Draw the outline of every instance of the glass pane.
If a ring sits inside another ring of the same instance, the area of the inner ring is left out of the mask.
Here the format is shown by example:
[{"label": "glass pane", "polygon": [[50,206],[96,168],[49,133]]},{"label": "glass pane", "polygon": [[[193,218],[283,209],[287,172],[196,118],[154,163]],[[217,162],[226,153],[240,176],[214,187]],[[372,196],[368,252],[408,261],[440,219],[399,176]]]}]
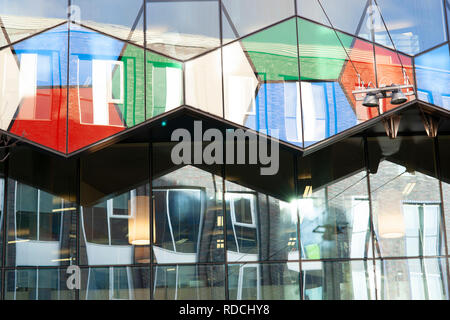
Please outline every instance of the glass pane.
[{"label": "glass pane", "polygon": [[0,62],[2,66],[0,70],[0,105],[2,112],[0,124],[1,129],[26,138],[37,143],[61,152],[66,152],[67,75],[67,24],[39,34],[15,44],[10,48],[6,48],[0,52]]},{"label": "glass pane", "polygon": [[[146,119],[149,119],[165,112],[173,109],[183,104],[183,65],[175,60],[147,51],[145,55],[146,61]],[[130,103],[126,112],[129,118],[135,120],[129,126],[137,124],[144,120],[139,117],[142,108],[135,104]],[[137,65],[129,77],[133,78],[139,85],[142,76],[143,66]],[[143,88],[133,86],[133,85],[127,77],[127,85],[129,89],[133,88],[133,94],[142,93]],[[132,53],[128,63],[135,63]],[[141,50],[134,47],[127,46],[128,49]]]},{"label": "glass pane", "polygon": [[446,263],[446,259],[436,259],[417,259],[395,260],[382,260],[376,262],[376,271],[378,299],[383,300],[447,300],[448,296]]},{"label": "glass pane", "polygon": [[341,33],[337,33],[332,29],[312,23],[302,19],[298,19],[299,27],[300,72],[301,78],[301,103],[302,107],[304,143],[305,147],[336,134],[378,115],[376,108],[362,107],[362,101],[357,101],[352,92],[371,83],[375,83],[373,48],[371,44]]},{"label": "glass pane", "polygon": [[[185,166],[163,175],[158,170],[154,171],[153,189],[154,223],[153,227],[154,239],[153,251],[156,262],[160,264],[177,263],[212,262],[224,261],[223,215],[222,208],[222,178],[192,166]],[[154,153],[158,158],[157,147]]]},{"label": "glass pane", "polygon": [[86,0],[71,0],[71,15],[72,21],[79,23],[102,32],[119,38],[123,40],[127,40],[140,45],[144,45],[143,6],[143,0],[137,0],[122,1],[118,0],[98,0],[94,1]]},{"label": "glass pane", "polygon": [[232,121],[263,133],[278,137],[283,140],[302,147],[301,116],[299,97],[296,24],[296,19],[291,19],[243,39],[238,43],[234,43],[224,47],[223,51],[225,108],[225,118]]},{"label": "glass pane", "polygon": [[214,51],[185,63],[185,69],[186,103],[188,105],[202,110],[217,116],[223,117],[222,97],[222,83],[221,60],[221,50],[216,50]]},{"label": "glass pane", "polygon": [[[421,1],[423,0],[403,0],[399,1],[379,0],[377,2],[397,50],[413,55],[421,52],[446,41],[443,1],[439,0]],[[381,41],[378,39],[383,44],[387,44]]]},{"label": "glass pane", "polygon": [[203,265],[181,266],[175,265],[173,266],[157,266],[153,268],[154,272],[153,285],[154,298],[157,300],[225,300],[225,277],[223,265]]},{"label": "glass pane", "polygon": [[[9,38],[6,42],[15,42],[36,34],[44,30],[55,26],[64,22],[67,17],[67,1],[55,0],[23,0],[19,1],[15,0],[3,0],[0,4],[0,19]],[[0,39],[0,46],[4,45],[6,41],[2,43]]]},{"label": "glass pane", "polygon": [[150,262],[150,195],[148,182],[149,172],[148,144],[142,144],[118,144],[102,150],[81,159],[81,173],[80,200],[81,204],[80,231],[81,240],[80,247],[80,260],[82,265],[130,265]]},{"label": "glass pane", "polygon": [[423,137],[416,137],[412,138],[404,137],[392,141],[387,137],[369,138],[369,149],[371,173],[370,177],[372,205],[376,235],[376,254],[385,257],[421,256],[438,255],[442,254],[443,240],[441,226],[441,204],[439,182],[435,177],[433,140]]},{"label": "glass pane", "polygon": [[287,263],[285,264],[233,264],[228,266],[229,298],[232,300],[300,300],[299,273],[299,263]]},{"label": "glass pane", "polygon": [[295,14],[294,4],[292,0],[281,0],[277,1],[267,0],[223,0],[222,4],[223,38],[224,44],[234,39],[239,38],[292,16]]},{"label": "glass pane", "polygon": [[155,1],[147,0],[147,47],[151,49],[177,59],[185,60],[217,47],[220,45],[219,1],[215,0],[209,1],[196,0],[188,1]]},{"label": "glass pane", "polygon": [[75,290],[68,290],[66,284],[66,279],[67,281],[65,270],[55,269],[22,269],[18,270],[9,270],[5,271],[5,300],[71,300],[75,299]]},{"label": "glass pane", "polygon": [[[412,59],[403,55],[396,54],[397,52],[386,49],[379,46],[375,46],[377,78],[378,83],[377,87],[390,86],[393,84],[398,85],[414,85],[414,79],[412,63]],[[398,106],[390,103],[390,98],[380,100],[380,108],[385,112]],[[410,101],[416,98],[412,89],[404,89],[402,90],[405,94],[410,93],[407,97],[409,102]]]},{"label": "glass pane", "polygon": [[70,49],[70,81],[69,114],[70,118],[69,127],[68,153],[72,152],[112,135],[116,134],[145,120],[144,87],[144,50],[140,48],[90,30],[71,24]]},{"label": "glass pane", "polygon": [[300,158],[298,162],[298,189],[299,195],[298,204],[300,215],[300,230],[302,255],[303,259],[369,258],[373,256],[371,239],[369,199],[367,187],[367,175],[364,160],[364,149],[363,140],[358,138],[351,138],[307,156]]},{"label": "glass pane", "polygon": [[415,58],[416,75],[418,95],[419,99],[444,108],[450,110],[450,88],[448,84],[450,83],[450,53],[448,44],[430,51]]},{"label": "glass pane", "polygon": [[80,300],[150,300],[150,269],[141,267],[109,267],[107,268],[94,268],[82,269],[81,275],[82,279],[82,286],[80,292]]},{"label": "glass pane", "polygon": [[[3,256],[4,252],[3,235],[4,229],[3,231],[4,213],[4,209],[5,189],[5,182],[4,165],[0,163],[0,260],[1,258],[0,266],[4,265],[3,264]],[[1,290],[1,285],[0,288]]]},{"label": "glass pane", "polygon": [[450,168],[448,165],[450,157],[450,136],[446,135],[440,135],[438,139],[439,143],[439,155],[440,171],[442,186],[443,199],[443,203],[445,223],[447,235],[447,246],[450,247],[450,237],[449,239],[450,231]]},{"label": "glass pane", "polygon": [[364,261],[355,261],[333,262],[328,261],[306,262],[302,263],[303,292],[305,300],[375,300],[375,283],[373,269],[373,260],[366,260]]}]

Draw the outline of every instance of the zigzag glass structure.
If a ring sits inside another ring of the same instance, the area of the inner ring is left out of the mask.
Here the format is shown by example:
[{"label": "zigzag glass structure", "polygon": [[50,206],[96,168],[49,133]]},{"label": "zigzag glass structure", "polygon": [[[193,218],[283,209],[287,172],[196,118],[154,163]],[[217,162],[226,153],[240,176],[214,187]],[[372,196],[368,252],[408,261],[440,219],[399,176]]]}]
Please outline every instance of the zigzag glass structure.
[{"label": "zigzag glass structure", "polygon": [[[0,0],[0,299],[334,299],[449,299],[450,149],[450,0],[70,0]],[[193,122],[201,120],[205,128],[249,129],[259,136],[280,139],[280,166],[276,176],[260,176],[260,165],[212,164],[176,165],[170,160],[172,131],[181,127],[193,132]],[[393,86],[409,85],[407,101],[397,106],[388,98],[379,99],[379,107],[363,106],[364,95],[353,91]],[[81,288],[72,290],[66,286],[68,266],[80,266]]]}]

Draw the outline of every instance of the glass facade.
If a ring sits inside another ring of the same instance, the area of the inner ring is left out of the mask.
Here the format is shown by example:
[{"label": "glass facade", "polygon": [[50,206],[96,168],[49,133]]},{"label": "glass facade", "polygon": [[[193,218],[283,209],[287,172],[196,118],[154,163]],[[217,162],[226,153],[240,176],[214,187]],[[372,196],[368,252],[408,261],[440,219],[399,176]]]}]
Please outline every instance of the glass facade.
[{"label": "glass facade", "polygon": [[449,110],[449,58],[447,22],[448,0],[419,1],[347,0],[286,0],[162,1],[140,0],[88,1],[84,0],[58,1],[5,1],[0,4],[0,65],[0,129],[60,153],[72,154],[127,130],[183,105],[187,105],[266,134],[278,136],[282,140],[300,148],[306,148],[360,124],[396,107],[387,98],[381,99],[379,108],[362,106],[362,97],[352,92],[365,88],[395,85],[414,85],[416,90],[403,89],[409,100],[417,98]]},{"label": "glass facade", "polygon": [[[143,0],[2,0],[0,4],[0,197],[0,300],[335,300],[449,299],[450,193],[450,137],[447,122],[438,137],[430,138],[414,123],[403,120],[398,138],[387,137],[384,130],[390,129],[385,115],[417,106],[425,123],[427,108],[446,118],[450,110],[450,2],[446,0],[188,0],[171,1]],[[262,176],[260,164],[174,164],[168,128],[190,126],[190,117],[205,119],[209,126],[219,121],[222,132],[237,126],[281,140],[277,174]],[[402,85],[406,100],[399,106],[388,97],[380,98],[378,107],[363,106],[364,95],[353,91]],[[193,114],[167,125],[167,117],[184,108]],[[20,141],[9,146],[7,136]]]}]

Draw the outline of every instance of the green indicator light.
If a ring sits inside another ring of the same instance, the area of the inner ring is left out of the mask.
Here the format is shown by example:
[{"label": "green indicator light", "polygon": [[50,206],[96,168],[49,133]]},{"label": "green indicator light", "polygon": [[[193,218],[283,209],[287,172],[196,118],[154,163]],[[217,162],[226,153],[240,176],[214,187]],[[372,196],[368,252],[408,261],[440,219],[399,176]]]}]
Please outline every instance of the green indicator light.
[{"label": "green indicator light", "polygon": [[167,122],[166,121],[162,121],[161,125],[163,126],[161,127],[165,127],[167,124]]}]

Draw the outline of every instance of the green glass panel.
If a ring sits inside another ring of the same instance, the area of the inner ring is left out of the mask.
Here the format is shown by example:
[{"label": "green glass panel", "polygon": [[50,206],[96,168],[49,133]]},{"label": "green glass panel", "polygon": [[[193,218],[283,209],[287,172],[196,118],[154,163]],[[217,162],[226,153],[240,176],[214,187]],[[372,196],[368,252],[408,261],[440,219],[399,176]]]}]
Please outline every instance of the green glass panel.
[{"label": "green glass panel", "polygon": [[295,19],[291,19],[268,29],[246,38],[242,40],[242,44],[248,55],[261,81],[298,80],[297,38],[296,31],[296,23]]},{"label": "green glass panel", "polygon": [[298,20],[300,57],[300,72],[302,80],[334,80],[338,79],[351,47],[354,38],[339,32],[336,33],[333,29],[322,26],[299,18]]},{"label": "green glass panel", "polygon": [[146,59],[146,69],[147,75],[146,79],[147,113],[147,119],[151,118],[183,104],[183,88],[182,84],[183,70],[182,63],[172,59],[151,52],[147,52]]}]

